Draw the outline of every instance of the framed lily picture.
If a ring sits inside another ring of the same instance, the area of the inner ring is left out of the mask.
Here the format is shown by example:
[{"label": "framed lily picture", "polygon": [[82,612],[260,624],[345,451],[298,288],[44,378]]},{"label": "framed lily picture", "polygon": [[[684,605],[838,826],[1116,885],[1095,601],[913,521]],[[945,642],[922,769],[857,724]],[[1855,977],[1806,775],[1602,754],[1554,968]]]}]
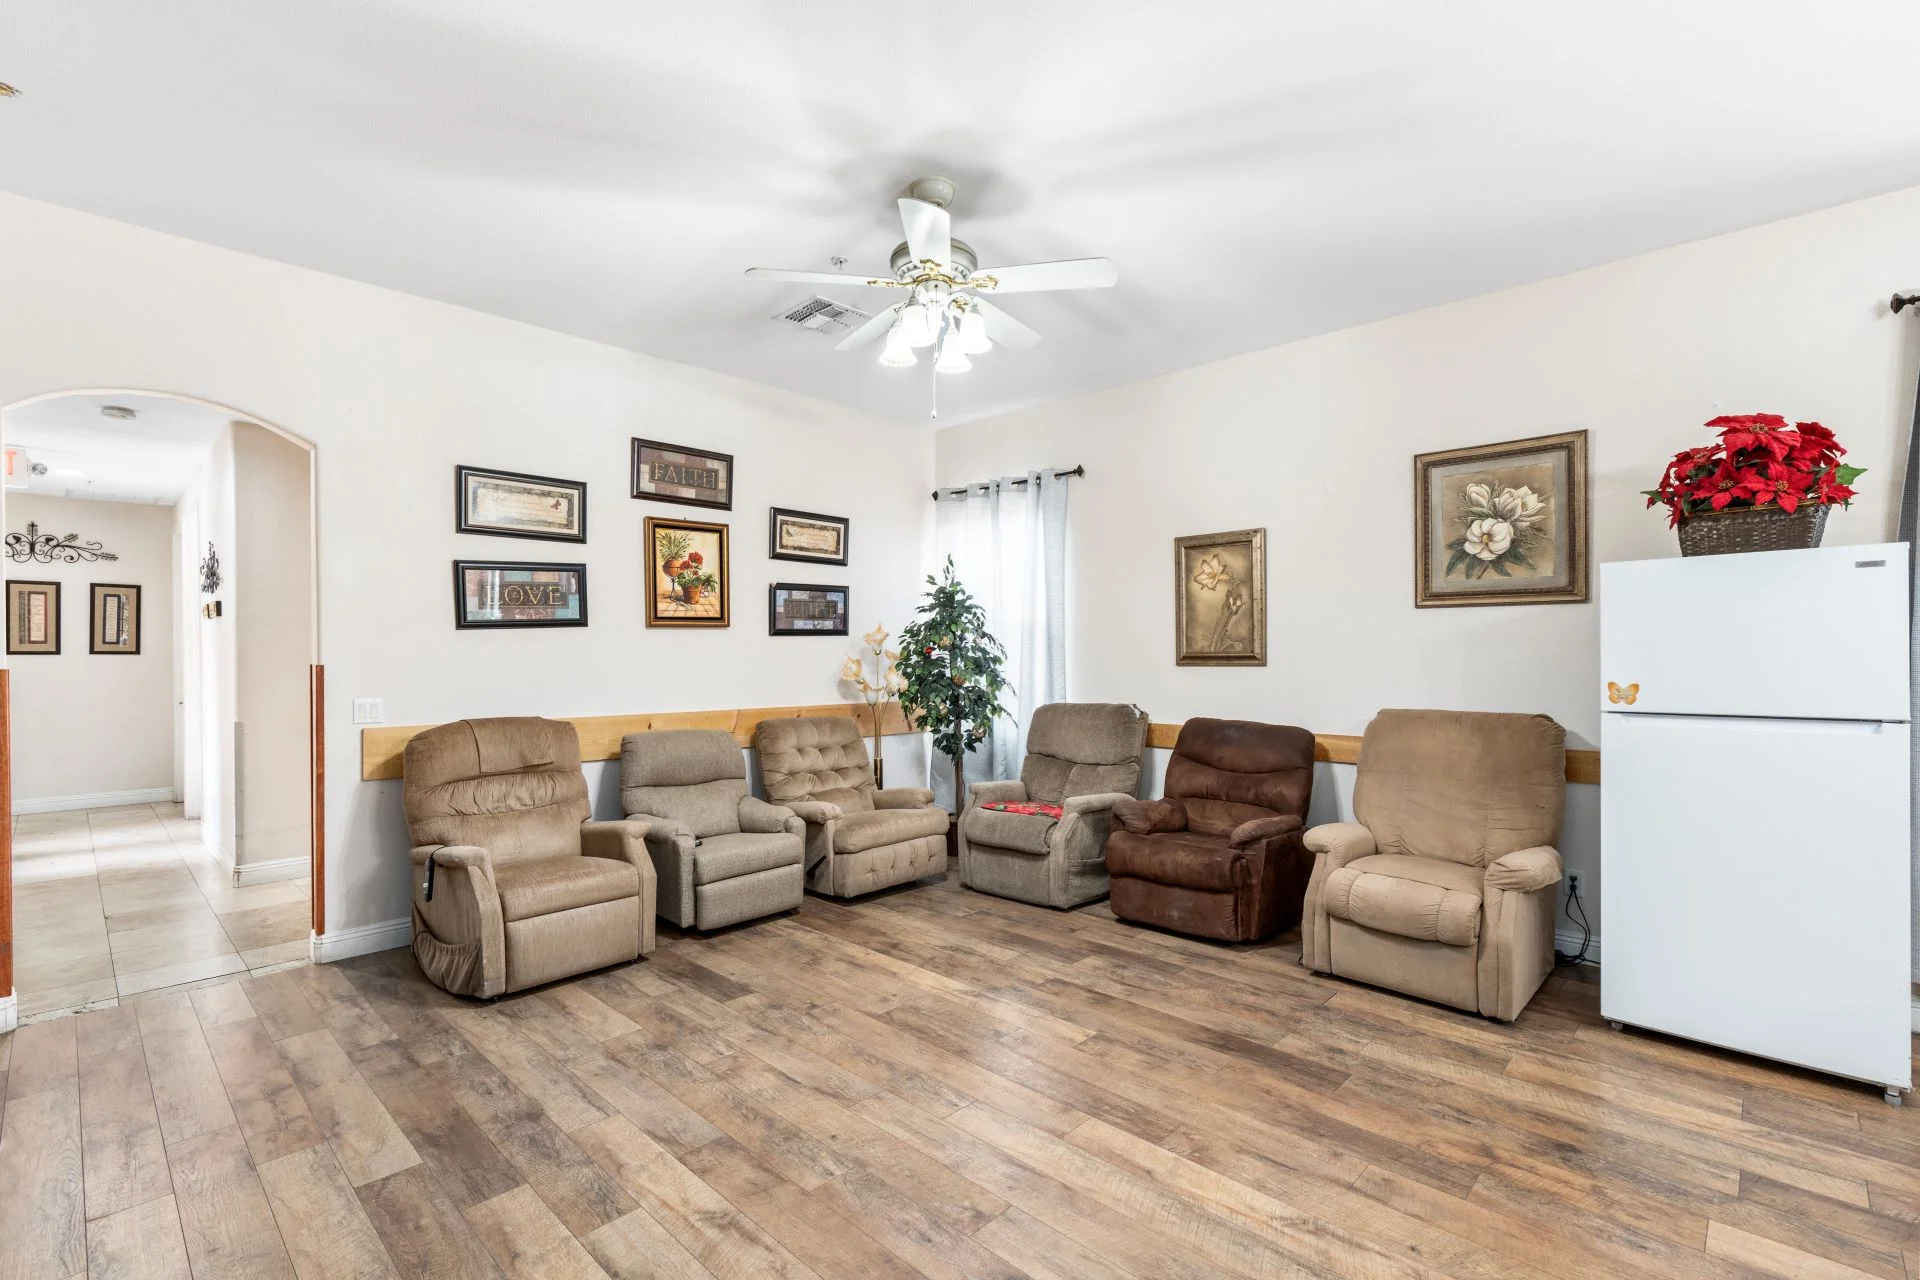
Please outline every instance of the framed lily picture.
[{"label": "framed lily picture", "polygon": [[1264,666],[1266,662],[1266,577],[1264,529],[1248,529],[1175,538],[1175,580],[1176,664],[1182,666]]},{"label": "framed lily picture", "polygon": [[650,627],[730,627],[730,576],[728,549],[728,525],[648,516],[644,526],[647,566],[646,625]]},{"label": "framed lily picture", "polygon": [[1515,604],[1581,603],[1589,600],[1589,557],[1587,436],[1585,430],[1415,456],[1415,606],[1434,607]]}]

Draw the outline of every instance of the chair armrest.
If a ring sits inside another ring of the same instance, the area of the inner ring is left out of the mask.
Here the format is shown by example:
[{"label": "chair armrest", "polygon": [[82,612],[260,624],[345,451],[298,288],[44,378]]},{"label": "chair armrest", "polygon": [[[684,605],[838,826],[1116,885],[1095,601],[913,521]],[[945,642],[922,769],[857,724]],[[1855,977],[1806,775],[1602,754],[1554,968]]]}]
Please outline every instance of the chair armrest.
[{"label": "chair armrest", "polygon": [[989,781],[972,784],[968,789],[968,807],[978,807],[987,803],[1003,801],[1026,801],[1027,793],[1023,781],[1015,780]]},{"label": "chair armrest", "polygon": [[630,862],[638,867],[644,864],[647,871],[652,871],[651,861],[644,848],[652,826],[648,819],[629,816],[621,820],[583,822],[581,826],[582,855]]},{"label": "chair armrest", "polygon": [[839,805],[828,802],[806,800],[790,802],[785,806],[805,823],[817,825],[826,823],[839,818],[843,811]]},{"label": "chair armrest", "polygon": [[1114,803],[1111,816],[1126,830],[1135,834],[1149,834],[1181,831],[1187,829],[1188,819],[1184,805],[1176,800],[1163,799],[1148,801],[1129,798]]},{"label": "chair armrest", "polygon": [[1377,845],[1370,831],[1358,823],[1333,823],[1318,826],[1307,830],[1303,838],[1304,847],[1317,855],[1324,855],[1323,859],[1331,870],[1359,858],[1377,853]]},{"label": "chair armrest", "polygon": [[692,840],[691,830],[683,823],[677,820],[650,814],[636,812],[627,815],[626,820],[645,824],[644,837],[647,841],[667,843],[681,836]]},{"label": "chair armrest", "polygon": [[1545,888],[1559,881],[1563,875],[1563,862],[1556,850],[1548,846],[1537,846],[1505,854],[1488,865],[1485,874],[1485,884],[1489,887],[1515,892],[1530,892]]},{"label": "chair armrest", "polygon": [[740,801],[738,811],[740,828],[745,833],[800,833],[804,829],[801,821],[791,808],[772,804],[758,797],[746,796]]},{"label": "chair armrest", "polygon": [[439,866],[452,867],[476,866],[484,869],[491,876],[491,857],[483,847],[465,845],[427,845],[413,847],[410,853],[411,862],[418,867],[423,865],[430,859]]},{"label": "chair armrest", "polygon": [[1111,810],[1116,804],[1134,799],[1125,793],[1109,792],[1067,797],[1062,802],[1063,814],[1086,813]]},{"label": "chair armrest", "polygon": [[913,809],[929,807],[935,801],[930,789],[915,787],[901,787],[877,790],[871,795],[875,809]]},{"label": "chair armrest", "polygon": [[1297,815],[1288,814],[1250,820],[1237,826],[1229,836],[1229,845],[1238,849],[1299,830],[1303,825],[1302,819]]}]

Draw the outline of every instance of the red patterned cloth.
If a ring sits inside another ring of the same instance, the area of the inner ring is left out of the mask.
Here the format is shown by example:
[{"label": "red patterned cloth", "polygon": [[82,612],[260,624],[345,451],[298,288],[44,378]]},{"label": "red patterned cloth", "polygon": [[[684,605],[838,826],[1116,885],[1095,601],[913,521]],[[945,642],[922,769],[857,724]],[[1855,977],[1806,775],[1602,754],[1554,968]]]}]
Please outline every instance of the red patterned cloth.
[{"label": "red patterned cloth", "polygon": [[1035,802],[1005,801],[997,801],[983,804],[981,808],[1032,816],[1043,816],[1059,820],[1063,815],[1063,808],[1059,805]]}]

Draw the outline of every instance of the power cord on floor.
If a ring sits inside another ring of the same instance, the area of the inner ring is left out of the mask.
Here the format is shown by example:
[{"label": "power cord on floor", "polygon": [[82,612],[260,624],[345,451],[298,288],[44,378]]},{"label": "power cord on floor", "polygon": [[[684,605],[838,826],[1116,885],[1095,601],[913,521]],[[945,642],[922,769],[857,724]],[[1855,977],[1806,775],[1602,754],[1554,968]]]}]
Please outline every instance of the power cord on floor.
[{"label": "power cord on floor", "polygon": [[1567,918],[1580,926],[1582,935],[1579,951],[1571,954],[1555,950],[1555,966],[1571,966],[1587,962],[1587,957],[1591,944],[1591,930],[1577,886],[1570,884],[1567,902],[1563,912]]}]

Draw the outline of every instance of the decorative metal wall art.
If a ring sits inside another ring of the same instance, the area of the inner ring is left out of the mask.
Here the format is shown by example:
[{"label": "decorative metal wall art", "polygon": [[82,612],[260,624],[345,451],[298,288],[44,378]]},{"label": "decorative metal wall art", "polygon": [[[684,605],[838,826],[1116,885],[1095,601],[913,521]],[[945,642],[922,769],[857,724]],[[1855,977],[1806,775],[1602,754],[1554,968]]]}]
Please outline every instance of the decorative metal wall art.
[{"label": "decorative metal wall art", "polygon": [[203,594],[216,594],[221,586],[220,565],[213,542],[209,542],[206,555],[200,563],[201,587]]},{"label": "decorative metal wall art", "polygon": [[117,554],[105,551],[99,541],[81,542],[77,533],[58,536],[40,533],[36,522],[28,522],[24,533],[8,533],[5,538],[6,555],[14,562],[74,563],[118,560]]}]

